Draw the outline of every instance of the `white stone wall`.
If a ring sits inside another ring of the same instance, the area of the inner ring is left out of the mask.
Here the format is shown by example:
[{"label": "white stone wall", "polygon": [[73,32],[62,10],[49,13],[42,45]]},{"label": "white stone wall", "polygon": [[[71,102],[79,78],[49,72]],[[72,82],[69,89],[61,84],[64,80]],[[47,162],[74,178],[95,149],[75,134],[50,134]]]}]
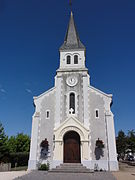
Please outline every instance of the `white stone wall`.
[{"label": "white stone wall", "polygon": [[[110,105],[112,100],[112,95],[108,95],[100,91],[95,88],[90,86],[89,91],[89,100],[90,120],[90,130],[91,144],[92,156],[92,160],[90,163],[90,167],[93,168],[94,168],[95,165],[97,165],[99,169],[103,169],[107,170],[116,171],[118,170],[118,166],[116,150],[115,136],[114,125],[113,115],[110,109]],[[99,159],[96,158],[95,151],[95,145],[96,141],[98,138],[104,142],[105,148],[103,148],[103,155],[102,157],[101,155]],[[95,111],[98,110],[99,114],[99,116],[97,119]]]},{"label": "white stone wall", "polygon": [[[50,162],[50,167],[51,167],[53,155],[53,137],[54,121],[55,103],[55,88],[53,88],[48,91],[44,93],[37,97],[34,97],[35,108],[35,112],[33,116],[32,124],[31,141],[30,154],[28,168],[30,170],[38,169],[38,165],[45,162]],[[44,160],[40,158],[41,152],[40,144],[46,137],[49,143],[49,152],[50,150],[49,157],[44,162]],[[49,111],[49,118],[46,117],[46,112]]]},{"label": "white stone wall", "polygon": [[[85,52],[84,50],[80,51],[75,50],[73,51],[69,50],[71,51],[60,51],[60,69],[70,69],[68,68],[74,69],[81,68],[85,68]],[[71,57],[71,64],[67,64],[67,63],[66,59],[69,54]],[[74,64],[74,55],[78,55],[78,64]]]}]

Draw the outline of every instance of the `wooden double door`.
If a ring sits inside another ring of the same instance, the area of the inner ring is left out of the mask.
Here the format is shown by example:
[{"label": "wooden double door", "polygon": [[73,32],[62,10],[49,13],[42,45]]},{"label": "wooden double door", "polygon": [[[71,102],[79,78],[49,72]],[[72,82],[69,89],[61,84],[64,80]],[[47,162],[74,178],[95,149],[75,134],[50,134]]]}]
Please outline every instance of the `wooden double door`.
[{"label": "wooden double door", "polygon": [[79,163],[81,162],[80,151],[80,136],[74,131],[70,131],[66,133],[64,137],[64,163]]}]

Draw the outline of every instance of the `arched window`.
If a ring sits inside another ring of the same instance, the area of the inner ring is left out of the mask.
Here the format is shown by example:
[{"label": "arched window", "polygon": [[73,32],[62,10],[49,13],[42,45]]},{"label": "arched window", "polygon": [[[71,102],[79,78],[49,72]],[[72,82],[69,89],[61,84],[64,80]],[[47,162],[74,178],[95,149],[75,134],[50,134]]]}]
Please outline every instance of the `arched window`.
[{"label": "arched window", "polygon": [[70,97],[69,100],[70,98],[69,107],[69,113],[71,114],[75,114],[75,94],[74,93],[70,93]]},{"label": "arched window", "polygon": [[74,64],[78,64],[78,55],[75,55],[74,58]]},{"label": "arched window", "polygon": [[99,110],[97,108],[95,111],[95,117],[98,118],[99,118]]},{"label": "arched window", "polygon": [[67,58],[67,64],[71,64],[71,56],[68,55]]}]

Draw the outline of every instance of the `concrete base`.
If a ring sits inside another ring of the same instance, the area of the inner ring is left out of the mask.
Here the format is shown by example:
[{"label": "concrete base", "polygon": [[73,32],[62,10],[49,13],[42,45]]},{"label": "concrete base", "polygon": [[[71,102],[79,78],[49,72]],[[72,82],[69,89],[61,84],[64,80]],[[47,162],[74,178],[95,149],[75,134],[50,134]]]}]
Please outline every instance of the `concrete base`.
[{"label": "concrete base", "polygon": [[63,161],[55,160],[53,160],[52,167],[49,168],[53,169],[51,168],[56,168],[56,166],[60,166],[60,164],[63,164]]},{"label": "concrete base", "polygon": [[119,168],[118,161],[111,161],[109,162],[110,166],[110,171],[119,171]]},{"label": "concrete base", "polygon": [[37,170],[38,169],[37,166],[37,161],[35,160],[29,160],[28,163],[28,170]]},{"label": "concrete base", "polygon": [[118,171],[119,169],[118,162],[117,161],[113,161],[101,160],[93,160],[89,161],[82,161],[81,163],[88,168],[91,169],[96,170],[94,169],[100,170],[100,169],[108,171]]},{"label": "concrete base", "polygon": [[[108,171],[118,171],[119,169],[118,162],[116,161],[109,161],[109,162],[106,160],[88,160],[86,161],[82,161],[81,163],[88,168],[92,170],[96,170],[94,169],[100,170],[100,169]],[[28,170],[35,170],[39,168],[37,168],[37,164],[36,160],[29,160],[28,166]],[[55,168],[57,167],[55,166],[60,166],[60,164],[63,164],[63,161],[55,160],[54,159],[52,163],[50,163],[50,169]]]}]

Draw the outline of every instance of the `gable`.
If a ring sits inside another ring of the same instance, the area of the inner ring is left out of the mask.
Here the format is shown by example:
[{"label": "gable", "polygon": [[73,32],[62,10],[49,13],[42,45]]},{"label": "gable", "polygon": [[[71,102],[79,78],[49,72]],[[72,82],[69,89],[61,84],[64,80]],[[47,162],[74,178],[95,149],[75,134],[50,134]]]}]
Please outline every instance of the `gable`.
[{"label": "gable", "polygon": [[46,91],[38,96],[34,96],[33,99],[36,100],[41,98],[45,96],[47,96],[53,92],[55,88],[54,86],[53,88],[52,88],[47,91]]},{"label": "gable", "polygon": [[52,88],[38,96],[34,97],[33,96],[34,102],[35,107],[36,105],[36,111],[39,112],[40,112],[41,107],[41,103],[44,98],[54,93],[55,93],[55,87]]},{"label": "gable", "polygon": [[92,93],[90,92],[94,93],[102,98],[104,102],[104,107],[106,111],[110,111],[110,108],[112,104],[112,94],[107,94],[91,86],[89,86],[89,93]]},{"label": "gable", "polygon": [[107,94],[100,90],[92,86],[89,86],[89,89],[93,92],[94,92],[99,95],[103,97],[105,97],[112,98],[112,94]]},{"label": "gable", "polygon": [[90,130],[85,127],[84,126],[83,124],[78,121],[75,117],[71,116],[72,117],[68,117],[59,127],[54,129],[55,139],[56,137],[56,139],[61,141],[66,133],[66,132],[70,131],[74,131],[78,133],[80,136],[81,140],[88,140],[89,131]]}]

